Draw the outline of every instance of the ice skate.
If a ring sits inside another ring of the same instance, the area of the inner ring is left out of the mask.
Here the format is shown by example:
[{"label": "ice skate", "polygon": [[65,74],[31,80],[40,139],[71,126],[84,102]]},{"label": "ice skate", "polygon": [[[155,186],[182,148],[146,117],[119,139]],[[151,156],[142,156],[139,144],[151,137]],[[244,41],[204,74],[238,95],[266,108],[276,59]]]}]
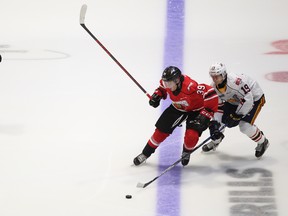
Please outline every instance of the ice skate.
[{"label": "ice skate", "polygon": [[269,145],[269,143],[268,139],[265,138],[264,142],[260,144],[261,143],[258,143],[256,148],[255,149],[255,155],[258,159],[259,158],[262,156],[263,156],[263,155],[267,149]]},{"label": "ice skate", "polygon": [[208,152],[212,150],[215,151],[219,144],[220,143],[215,143],[214,141],[210,141],[209,143],[202,146],[202,151],[204,152]]},{"label": "ice skate", "polygon": [[208,152],[212,150],[215,151],[216,149],[219,145],[223,139],[224,138],[224,134],[221,133],[221,137],[220,138],[216,140],[212,140],[208,143],[202,146],[202,151],[204,152]]},{"label": "ice skate", "polygon": [[139,165],[146,161],[148,157],[146,156],[142,153],[140,154],[136,157],[135,157],[133,161],[134,165],[138,166]]},{"label": "ice skate", "polygon": [[184,166],[188,165],[188,164],[190,160],[190,153],[188,152],[183,151],[182,156],[180,156],[184,159],[181,160],[182,165]]}]

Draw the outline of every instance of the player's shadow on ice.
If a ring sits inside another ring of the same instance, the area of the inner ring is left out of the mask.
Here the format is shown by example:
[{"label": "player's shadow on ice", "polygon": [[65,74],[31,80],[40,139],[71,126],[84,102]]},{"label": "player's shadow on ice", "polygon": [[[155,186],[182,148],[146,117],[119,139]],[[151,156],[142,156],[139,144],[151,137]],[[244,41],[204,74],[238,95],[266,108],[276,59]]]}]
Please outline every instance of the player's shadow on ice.
[{"label": "player's shadow on ice", "polygon": [[207,187],[216,187],[223,184],[223,178],[227,177],[227,171],[231,169],[243,170],[247,169],[256,168],[261,168],[273,165],[273,164],[277,164],[277,159],[268,155],[264,155],[261,159],[257,159],[254,155],[240,156],[228,154],[221,152],[217,151],[205,156],[209,157],[205,161],[205,165],[194,164],[190,162],[190,165],[184,168],[184,169],[188,171],[182,172],[182,177],[181,184],[190,183],[196,180],[200,182]]},{"label": "player's shadow on ice", "polygon": [[239,156],[235,154],[228,154],[224,152],[218,151],[213,151],[208,153],[203,153],[207,159],[208,163],[210,160],[218,164],[221,163],[227,163],[231,166],[235,166],[240,165],[240,166],[247,165],[251,165],[253,166],[254,164],[265,163],[273,164],[278,161],[273,157],[272,158],[269,154],[269,151],[267,152],[268,154],[264,154],[261,158],[256,158],[254,155],[254,151],[251,155],[251,152],[244,156]]},{"label": "player's shadow on ice", "polygon": [[[190,163],[184,167],[180,163],[175,167],[166,173],[165,176],[166,180],[160,183],[159,185],[168,185],[189,184],[194,183],[198,185],[205,185],[205,187],[216,187],[222,184],[222,180],[218,181],[217,179],[220,179],[226,176],[227,170],[232,169],[237,169],[241,170],[249,168],[259,168],[269,166],[278,163],[276,159],[268,155],[264,155],[262,159],[257,159],[254,155],[240,156],[227,154],[222,152],[216,151],[205,155],[205,159],[202,164],[200,160],[193,160],[193,156],[191,155]],[[170,166],[166,164],[158,165],[159,173],[163,171]],[[159,180],[161,181],[162,176]]]}]

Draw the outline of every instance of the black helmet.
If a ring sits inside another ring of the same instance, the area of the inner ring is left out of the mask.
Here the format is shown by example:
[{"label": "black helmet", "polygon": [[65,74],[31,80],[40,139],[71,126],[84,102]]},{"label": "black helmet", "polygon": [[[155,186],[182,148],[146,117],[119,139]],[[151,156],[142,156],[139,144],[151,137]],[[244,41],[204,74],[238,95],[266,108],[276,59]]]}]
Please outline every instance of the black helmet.
[{"label": "black helmet", "polygon": [[174,66],[170,66],[166,68],[165,69],[162,74],[162,80],[165,81],[171,81],[181,77],[181,73],[182,74],[179,68],[178,68]]}]

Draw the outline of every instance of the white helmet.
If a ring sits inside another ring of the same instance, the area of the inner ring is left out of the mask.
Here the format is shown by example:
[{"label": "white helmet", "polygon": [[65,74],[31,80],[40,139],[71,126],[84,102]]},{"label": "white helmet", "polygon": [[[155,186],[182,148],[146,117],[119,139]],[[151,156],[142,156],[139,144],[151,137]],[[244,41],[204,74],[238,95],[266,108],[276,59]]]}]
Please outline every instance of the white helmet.
[{"label": "white helmet", "polygon": [[210,67],[209,72],[210,76],[213,76],[222,75],[223,79],[225,79],[227,75],[226,70],[226,66],[222,63],[214,63],[216,64],[212,64]]}]

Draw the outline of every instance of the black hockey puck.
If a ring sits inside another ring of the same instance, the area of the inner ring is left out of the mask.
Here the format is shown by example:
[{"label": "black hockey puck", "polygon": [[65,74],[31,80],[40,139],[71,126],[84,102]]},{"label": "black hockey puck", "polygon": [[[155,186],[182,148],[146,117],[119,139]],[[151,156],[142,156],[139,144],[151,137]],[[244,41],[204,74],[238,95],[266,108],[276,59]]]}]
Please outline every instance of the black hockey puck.
[{"label": "black hockey puck", "polygon": [[126,199],[131,199],[132,197],[132,195],[126,195]]}]

